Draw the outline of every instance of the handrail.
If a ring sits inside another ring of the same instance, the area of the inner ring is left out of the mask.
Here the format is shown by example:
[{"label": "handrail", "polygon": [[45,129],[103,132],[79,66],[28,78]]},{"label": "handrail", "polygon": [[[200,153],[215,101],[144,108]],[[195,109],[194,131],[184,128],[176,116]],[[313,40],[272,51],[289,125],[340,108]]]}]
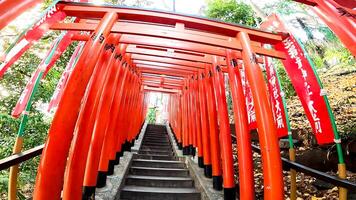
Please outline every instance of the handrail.
[{"label": "handrail", "polygon": [[11,155],[11,156],[5,158],[0,160],[0,171],[6,169],[10,168],[11,166],[16,165],[28,160],[37,156],[41,154],[44,147],[44,144],[38,146],[20,153]]},{"label": "handrail", "polygon": [[[291,168],[297,170],[298,172],[302,172],[318,179],[325,181],[334,185],[344,187],[352,191],[356,192],[356,183],[351,182],[328,174],[311,168],[306,166],[282,157],[282,161],[284,170],[288,170]],[[41,145],[25,151],[21,153],[15,154],[8,157],[0,160],[0,171],[8,168],[14,165],[19,164],[30,159],[35,157],[41,154],[44,147],[44,145]],[[252,144],[252,149],[256,152],[260,153],[260,148],[256,145]],[[234,135],[231,136],[235,139],[237,138]]]},{"label": "handrail", "polygon": [[[352,191],[356,192],[356,183],[343,179],[341,179],[335,176],[330,175],[324,172],[319,171],[304,165],[289,160],[289,159],[282,157],[282,161],[283,167],[284,170],[288,170],[291,168],[296,170],[296,171],[304,173],[313,177],[324,181],[332,184],[336,186],[340,186],[348,189]],[[256,145],[252,144],[252,147],[253,151],[260,153],[260,147]],[[236,140],[236,136],[232,135],[232,138]]]}]

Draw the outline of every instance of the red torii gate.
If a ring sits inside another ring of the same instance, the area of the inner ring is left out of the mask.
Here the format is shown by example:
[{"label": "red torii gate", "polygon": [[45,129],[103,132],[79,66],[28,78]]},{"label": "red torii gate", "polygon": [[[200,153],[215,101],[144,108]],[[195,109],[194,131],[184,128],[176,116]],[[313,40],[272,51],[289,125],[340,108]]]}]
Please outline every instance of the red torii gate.
[{"label": "red torii gate", "polygon": [[[193,147],[199,147],[199,158],[206,154],[209,144],[206,143],[208,134],[211,141],[211,160],[203,159],[204,165],[211,169],[215,188],[220,190],[222,179],[226,198],[234,200],[235,192],[231,140],[224,89],[223,70],[239,80],[238,76],[231,65],[231,58],[243,60],[254,97],[256,108],[264,172],[265,199],[283,199],[283,181],[281,163],[276,130],[261,70],[257,63],[262,61],[257,55],[268,56],[281,59],[285,57],[284,53],[271,49],[262,48],[262,43],[273,45],[282,41],[282,35],[207,19],[147,10],[106,6],[98,6],[82,3],[59,2],[56,6],[68,16],[80,18],[80,22],[74,23],[59,22],[51,26],[52,30],[87,31],[91,33],[90,37],[74,35],[73,39],[86,40],[86,45],[68,81],[50,129],[39,167],[34,194],[34,199],[59,199],[63,188],[63,199],[81,198],[83,180],[85,197],[92,195],[96,186],[101,184],[102,178],[108,171],[108,163],[114,162],[116,156],[122,152],[121,144],[127,144],[133,141],[143,121],[145,106],[135,106],[143,102],[144,96],[142,90],[167,92],[174,94],[171,101],[182,106],[182,112],[173,113],[180,123],[179,134],[185,151]],[[244,167],[240,167],[240,190],[241,198],[254,197],[251,149],[246,118],[239,117],[234,120],[242,122],[237,127],[238,144],[246,149],[239,149],[239,163]],[[206,116],[204,120],[208,121],[212,130],[202,129],[191,121],[199,122],[198,107]],[[115,135],[112,131],[102,132],[109,126],[113,130],[124,130],[128,135]],[[120,108],[131,114],[124,118],[117,113]],[[100,117],[90,114],[96,111],[103,113]],[[128,119],[133,119],[132,126],[125,125]],[[218,123],[220,127],[220,145],[217,130]],[[242,90],[236,90],[238,96],[243,96]],[[92,134],[88,131],[93,130],[94,122],[97,127]],[[115,123],[111,118],[117,119],[120,123]],[[239,107],[238,102],[234,102],[234,107]],[[172,126],[176,132],[178,127]],[[201,106],[200,102],[207,104]],[[235,110],[239,113],[244,111]]]},{"label": "red torii gate", "polygon": [[[73,34],[71,40],[87,41],[85,47],[68,82],[51,128],[39,169],[34,196],[39,199],[59,199],[63,188],[63,199],[80,198],[82,183],[84,182],[84,199],[95,193],[95,186],[100,187],[104,185],[106,175],[111,173],[122,152],[134,139],[144,119],[146,106],[144,101],[147,95],[144,91],[157,91],[171,94],[170,103],[170,123],[186,155],[198,147],[199,166],[204,167],[207,176],[213,176],[214,189],[221,189],[222,177],[226,199],[234,198],[234,187],[230,130],[228,124],[224,87],[223,72],[228,73],[233,100],[235,121],[242,122],[236,126],[239,162],[240,183],[241,199],[253,197],[253,185],[251,149],[246,122],[246,111],[241,82],[237,68],[231,61],[236,58],[244,63],[247,79],[250,84],[256,109],[259,134],[262,151],[266,199],[283,199],[283,186],[279,155],[274,125],[263,79],[258,63],[264,63],[259,55],[282,59],[285,57],[283,53],[272,49],[263,48],[263,44],[279,44],[282,40],[282,34],[276,34],[206,19],[156,11],[63,2],[58,2],[56,8],[65,15],[79,18],[75,23],[55,23],[49,27],[53,30],[70,30]],[[329,0],[294,0],[311,6],[355,56],[355,3],[351,1]],[[22,12],[40,1],[28,0],[20,1],[4,0],[0,2],[0,9],[8,11],[0,13],[0,29]],[[90,36],[80,33],[80,31],[91,32]],[[123,130],[118,134],[113,130]],[[121,113],[129,113],[125,117]]]},{"label": "red torii gate", "polygon": [[307,5],[312,6],[312,10],[319,16],[338,37],[345,46],[345,47],[349,49],[354,56],[356,56],[356,34],[355,36],[356,28],[356,1],[352,0],[293,0]]}]

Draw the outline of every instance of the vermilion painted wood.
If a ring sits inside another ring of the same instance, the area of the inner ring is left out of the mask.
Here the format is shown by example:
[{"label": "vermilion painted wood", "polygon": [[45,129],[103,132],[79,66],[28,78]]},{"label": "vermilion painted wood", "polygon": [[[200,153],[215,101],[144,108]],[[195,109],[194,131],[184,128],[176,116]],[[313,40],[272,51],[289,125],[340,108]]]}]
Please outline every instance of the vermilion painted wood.
[{"label": "vermilion painted wood", "polygon": [[182,118],[182,124],[183,128],[182,133],[182,137],[183,147],[187,147],[189,145],[188,136],[188,129],[187,112],[188,107],[187,98],[187,90],[186,88],[187,84],[185,79],[185,83],[183,91],[182,90],[183,96],[183,101],[182,105],[183,109]]},{"label": "vermilion painted wood", "polygon": [[181,54],[194,56],[199,57],[205,57],[206,55],[207,54],[196,52],[184,50],[181,50],[169,48],[160,47],[147,45],[136,45],[133,44],[128,46],[130,49],[131,47],[137,49],[150,50],[159,51],[163,51],[171,53],[176,53]]},{"label": "vermilion painted wood", "polygon": [[178,84],[172,84],[168,83],[162,84],[160,82],[154,81],[142,81],[143,86],[151,87],[172,89],[181,90],[183,86]]},{"label": "vermilion painted wood", "polygon": [[[127,92],[125,98],[123,102],[123,109],[124,107],[123,113],[128,113],[129,109],[130,102],[130,98],[132,94],[132,86],[134,82],[134,76],[131,70],[128,68],[130,76],[130,78],[126,88]],[[128,137],[129,135],[128,130],[127,117],[122,116],[120,120],[121,126],[122,126],[120,130],[122,130],[123,136],[121,141],[121,145],[122,144],[128,141]]]},{"label": "vermilion painted wood", "polygon": [[183,66],[187,66],[197,68],[204,68],[204,64],[199,62],[195,62],[182,60],[178,59],[163,57],[152,56],[146,55],[141,55],[133,54],[132,57],[133,60],[149,61],[156,62],[173,64]]},{"label": "vermilion painted wood", "polygon": [[[206,101],[205,92],[202,79],[203,77],[199,77],[198,85],[199,89],[199,99],[201,114],[202,137],[203,150],[204,156],[204,165],[211,165],[211,151],[210,146],[209,127],[209,123],[207,113],[207,108]],[[200,76],[202,75],[202,70],[200,73]]]},{"label": "vermilion painted wood", "polygon": [[273,119],[271,107],[269,106],[268,99],[267,89],[261,69],[253,58],[254,53],[249,44],[249,36],[245,33],[240,33],[238,36],[242,43],[244,49],[242,53],[245,69],[246,76],[251,88],[256,114],[257,124],[259,135],[259,143],[260,141],[262,159],[264,180],[264,198],[270,200],[284,199],[284,190],[281,160],[280,157],[280,152],[277,135],[275,124]]},{"label": "vermilion painted wood", "polygon": [[209,125],[209,129],[210,135],[209,133],[211,144],[211,149],[212,171],[212,175],[215,176],[220,176],[222,175],[221,162],[221,154],[219,140],[219,134],[218,130],[217,117],[216,102],[213,89],[212,86],[212,81],[210,75],[210,70],[206,70],[206,74],[207,74],[206,78],[204,78],[203,83],[207,102],[207,106]]},{"label": "vermilion painted wood", "polygon": [[133,81],[130,88],[130,92],[128,97],[127,106],[127,112],[125,112],[127,115],[124,120],[125,128],[124,130],[128,133],[127,134],[126,141],[131,142],[131,134],[130,128],[132,123],[131,121],[132,117],[132,113],[130,111],[132,110],[133,98],[135,93],[136,81],[136,76],[137,75],[133,74]]},{"label": "vermilion painted wood", "polygon": [[239,69],[237,66],[234,66],[230,63],[232,62],[231,51],[227,51],[227,60],[229,80],[229,84],[232,96],[233,110],[234,116],[235,126],[235,130],[237,146],[237,150],[239,169],[238,167],[239,175],[239,188],[240,199],[251,200],[255,198],[254,189],[253,161],[252,155],[251,138],[248,126],[248,119],[247,115],[245,98],[241,81]]},{"label": "vermilion painted wood", "polygon": [[169,123],[173,130],[173,133],[177,139],[178,141],[178,129],[177,122],[178,118],[177,113],[177,105],[178,101],[174,98],[176,98],[176,95],[169,95],[169,105],[168,109]]},{"label": "vermilion painted wood", "polygon": [[96,6],[92,4],[78,3],[71,3],[61,2],[58,4],[64,6],[63,10],[65,11],[68,16],[74,16],[78,17],[82,19],[88,19],[86,18],[95,19],[102,18],[106,12],[116,12],[120,14],[120,19],[125,20],[142,21],[146,22],[157,23],[175,26],[177,22],[183,23],[186,28],[192,29],[196,29],[217,34],[235,37],[237,33],[243,31],[250,35],[251,40],[260,42],[273,43],[279,42],[282,39],[280,35],[262,31],[256,29],[239,26],[235,24],[230,24],[219,21],[215,21],[204,18],[193,17],[181,15],[175,13],[171,13],[155,11],[127,8],[118,8],[107,6]]},{"label": "vermilion painted wood", "polygon": [[130,44],[145,45],[161,47],[168,48],[172,48],[180,50],[185,50],[192,51],[196,52],[222,56],[225,55],[223,49],[217,47],[213,47],[208,45],[194,43],[192,42],[182,41],[170,39],[151,37],[147,36],[133,35],[124,34],[120,41],[120,42]]},{"label": "vermilion painted wood", "polygon": [[190,143],[190,124],[189,117],[190,113],[189,98],[188,85],[188,81],[186,81],[185,88],[186,86],[185,91],[185,121],[186,125],[185,130],[186,143],[186,147],[189,147]]},{"label": "vermilion painted wood", "polygon": [[143,81],[143,86],[154,87],[159,88],[172,89],[181,90],[182,88],[182,86],[174,85],[166,84],[162,85],[158,83],[144,82]]},{"label": "vermilion painted wood", "polygon": [[[112,26],[117,19],[117,13],[107,13],[101,21],[96,30],[92,33],[96,35],[93,40],[89,40],[85,46],[83,52],[71,74],[64,91],[56,113],[52,122],[39,166],[38,171],[33,198],[39,200],[56,199],[60,199],[60,195],[62,188],[64,172],[69,149],[73,135],[73,131],[78,115],[78,111],[88,82],[92,73],[100,51],[104,47],[105,41],[109,34]],[[101,35],[104,37],[99,37]]]},{"label": "vermilion painted wood", "polygon": [[[133,90],[131,95],[130,98],[129,110],[134,111],[137,106],[137,92],[140,86],[138,80],[137,74],[135,74],[134,77],[134,84],[132,90]],[[135,136],[133,130],[134,125],[135,127],[135,121],[133,120],[135,117],[136,113],[134,112],[128,112],[129,116],[127,119],[133,119],[131,120],[127,120],[128,128],[128,141],[131,142],[133,141]]]},{"label": "vermilion painted wood", "polygon": [[[131,104],[131,100],[133,93],[135,81],[135,76],[132,70],[129,69],[131,78],[129,82],[128,83],[127,90],[128,90],[124,104],[124,108],[123,113],[127,113],[126,114],[130,113]],[[129,117],[123,116],[121,120],[122,120],[123,129],[122,127],[124,137],[122,141],[122,143],[129,142],[130,133],[129,132]]]},{"label": "vermilion painted wood", "polygon": [[84,177],[85,167],[88,152],[91,139],[92,132],[95,120],[95,115],[100,96],[104,81],[105,75],[107,73],[107,69],[108,61],[111,55],[111,51],[104,51],[103,54],[97,63],[89,84],[88,86],[90,89],[86,93],[83,99],[83,103],[81,107],[80,113],[78,118],[76,124],[74,131],[74,136],[71,147],[69,153],[64,180],[63,193],[63,199],[78,198],[82,198],[82,185]]},{"label": "vermilion painted wood", "polygon": [[313,6],[317,5],[315,1],[313,0],[292,0],[294,1],[308,5]]},{"label": "vermilion painted wood", "polygon": [[[123,151],[122,146],[125,141],[126,141],[127,133],[125,130],[124,117],[123,115],[119,115],[118,120],[118,122],[115,129],[118,133],[118,138],[116,146],[116,152],[118,153]],[[129,93],[129,86],[132,81],[132,77],[131,72],[130,73],[127,66],[127,80],[125,84],[125,88],[124,91],[120,105],[121,110],[119,111],[123,113],[125,112],[127,108],[126,107],[127,100]]]},{"label": "vermilion painted wood", "polygon": [[177,101],[177,114],[176,112],[177,118],[177,139],[180,144],[182,144],[182,114],[183,111],[182,106],[182,96],[181,94],[177,94],[175,95],[177,100],[176,103]]},{"label": "vermilion painted wood", "polygon": [[166,85],[161,85],[157,83],[144,83],[146,82],[142,83],[146,86],[159,88],[172,89],[181,90],[182,88],[182,86]]},{"label": "vermilion painted wood", "polygon": [[27,10],[41,3],[43,1],[39,0],[3,0],[1,1],[0,2],[0,30],[3,28],[18,16]]},{"label": "vermilion painted wood", "polygon": [[196,119],[197,119],[196,114],[197,116],[196,101],[195,93],[194,82],[194,77],[192,77],[190,84],[191,102],[192,116],[191,114],[192,128],[193,126],[192,133],[192,139],[193,145],[196,149],[198,147],[197,142],[197,133],[198,129]]},{"label": "vermilion painted wood", "polygon": [[[192,67],[186,66],[184,66],[173,64],[164,63],[160,62],[144,61],[138,60],[134,60],[133,63],[134,63],[136,67],[144,68],[151,67],[156,67],[154,68],[160,67],[173,69],[177,69],[177,71],[183,70],[189,73],[193,73],[197,72],[199,68]],[[203,69],[205,68],[200,68]]]},{"label": "vermilion painted wood", "polygon": [[179,93],[180,91],[175,89],[171,89],[159,88],[147,86],[144,86],[144,91],[149,92],[160,92],[164,93],[171,94]]},{"label": "vermilion painted wood", "polygon": [[143,121],[139,120],[141,119],[141,113],[143,101],[143,88],[142,83],[139,82],[137,92],[136,105],[139,105],[137,106],[136,107],[136,115],[134,121],[135,119],[135,127],[133,129],[133,139],[134,141],[140,132],[140,128],[142,127]]},{"label": "vermilion painted wood", "polygon": [[96,115],[96,118],[90,145],[86,164],[84,182],[84,186],[96,186],[97,178],[97,174],[100,158],[102,148],[107,126],[110,116],[110,109],[113,101],[114,93],[115,89],[116,91],[117,82],[119,78],[119,68],[115,64],[114,60],[115,54],[113,54],[109,61],[109,65],[107,66],[108,70],[103,87],[102,93],[101,93],[98,107]]},{"label": "vermilion painted wood", "polygon": [[[175,49],[170,49],[171,51],[167,49],[163,49],[161,48],[160,50],[154,49],[138,48],[137,45],[129,45],[127,52],[134,54],[142,55],[146,55],[160,57],[164,57],[178,59],[189,61],[199,62],[204,63],[211,63],[212,61],[212,56],[208,55],[206,55],[198,56],[184,53],[180,53],[173,50]],[[218,63],[225,64],[222,60]]]},{"label": "vermilion painted wood", "polygon": [[[102,149],[101,152],[99,166],[99,171],[103,172],[107,172],[108,168],[109,160],[113,160],[116,158],[114,157],[110,157],[114,152],[112,147],[114,146],[116,137],[114,135],[118,133],[112,129],[115,122],[115,121],[112,120],[116,120],[119,113],[119,107],[118,109],[120,98],[121,100],[121,96],[119,96],[123,79],[125,76],[124,71],[122,65],[122,61],[120,60],[116,57],[115,63],[114,66],[118,68],[118,77],[116,85],[114,89],[115,90],[113,94],[113,101],[111,107],[110,107],[108,123],[105,131],[106,131]],[[125,53],[121,50],[116,50],[114,54],[118,55],[121,53]],[[118,49],[120,48],[115,48]]]},{"label": "vermilion painted wood", "polygon": [[318,6],[313,7],[312,10],[328,25],[339,38],[342,43],[349,49],[354,56],[356,56],[356,49],[355,45],[356,41],[355,30],[355,21],[348,21],[340,17],[340,16],[336,8],[331,6],[326,3],[322,1],[317,0],[318,2]]},{"label": "vermilion painted wood", "polygon": [[213,79],[214,90],[217,106],[220,135],[220,139],[222,163],[223,181],[223,185],[225,189],[235,188],[234,171],[233,165],[232,144],[231,133],[226,100],[224,76],[219,67],[214,63],[211,69],[213,72],[212,81]]},{"label": "vermilion painted wood", "polygon": [[137,133],[136,131],[137,125],[138,127],[137,122],[135,119],[138,118],[138,110],[137,112],[139,98],[140,88],[141,88],[140,75],[136,74],[135,77],[135,83],[134,92],[132,96],[132,101],[131,108],[134,112],[131,113],[132,119],[134,119],[130,121],[131,125],[129,128],[130,128],[130,136],[129,141],[133,142],[135,139]]},{"label": "vermilion painted wood", "polygon": [[[226,48],[241,51],[241,47],[239,44],[239,42],[233,39],[231,41],[227,40],[216,40],[215,38],[200,36],[196,36],[196,34],[174,34],[169,30],[170,34],[158,35],[153,30],[158,28],[152,27],[146,30],[134,28],[130,31],[123,32],[121,27],[117,25],[117,29],[113,28],[112,33],[120,33],[124,35],[124,36],[120,42],[123,43],[138,44],[149,45],[153,42],[160,43],[156,40],[169,40],[172,47],[179,47],[186,50],[193,50],[188,47],[182,48],[183,46],[180,44],[173,44],[176,43],[185,42],[181,44],[197,43],[196,47],[201,47],[205,46],[210,47],[212,46],[216,48]],[[50,27],[55,30],[90,31],[94,30],[95,24],[79,23],[58,23]],[[276,58],[284,58],[284,53],[274,50],[266,49],[262,48],[260,44],[257,45],[252,48],[259,54]],[[150,42],[142,40],[143,38],[151,38]],[[162,48],[163,47],[167,47],[167,44],[163,44]],[[137,35],[140,31],[142,35]],[[197,52],[205,53],[201,50]],[[137,36],[132,38],[131,35]],[[161,46],[157,44],[153,46]],[[140,38],[141,40],[134,40]],[[129,36],[126,38],[126,34]],[[210,48],[210,50],[214,50]]]},{"label": "vermilion painted wood", "polygon": [[[334,13],[339,13],[339,15],[341,11],[339,10],[344,10],[342,12],[348,11],[347,12],[351,14],[352,14],[351,17],[349,14],[345,13],[344,12],[342,16],[338,15],[342,18],[342,21],[351,24],[349,25],[353,25],[353,28],[356,28],[355,26],[356,20],[354,16],[353,18],[352,15],[355,15],[356,15],[356,3],[355,1],[331,0],[327,0],[322,3],[327,4],[328,4],[328,6],[333,8],[334,9]],[[318,4],[319,5],[320,5],[319,0],[315,0]],[[340,8],[341,6],[341,9]]]},{"label": "vermilion painted wood", "polygon": [[141,128],[144,123],[144,119],[143,121],[142,119],[144,100],[144,92],[142,84],[140,84],[138,99],[137,116],[135,120],[136,120],[136,129],[134,131],[135,135],[134,136],[135,138],[140,134]]},{"label": "vermilion painted wood", "polygon": [[177,73],[173,71],[156,70],[148,68],[140,68],[137,70],[143,73],[155,75],[161,75],[176,76],[178,78],[182,78],[187,76],[187,73]]},{"label": "vermilion painted wood", "polygon": [[165,85],[170,86],[168,85],[173,86],[182,86],[182,84],[178,82],[170,81],[166,81],[162,82],[161,80],[157,79],[150,79],[142,78],[141,82],[142,81],[144,83],[151,84],[149,83],[155,84],[159,84],[161,86]]},{"label": "vermilion painted wood", "polygon": [[78,33],[74,34],[73,34],[71,38],[72,40],[83,41],[88,41],[90,38],[90,36],[86,34]]},{"label": "vermilion painted wood", "polygon": [[[179,42],[170,40],[169,39],[170,43],[158,43],[155,45],[166,45],[163,47],[144,45],[140,45],[130,44],[128,48],[127,52],[139,54],[144,55],[153,55],[157,56],[174,58],[178,59],[194,61],[206,63],[212,63],[212,54],[214,55],[225,56],[223,49],[209,46],[205,45],[205,52],[200,53],[196,52],[179,49],[174,48],[174,43]],[[184,46],[184,48],[188,48],[188,50],[199,50],[199,44],[191,43],[184,43],[186,44],[190,44],[190,46]],[[152,40],[159,40],[156,38],[152,37],[132,36],[136,39],[148,40],[152,42]],[[76,37],[72,37],[72,40],[87,40],[88,36],[86,35],[76,35]],[[232,51],[232,55],[236,58],[241,59],[241,51]],[[226,65],[226,64],[223,58],[217,63],[222,66]],[[263,59],[259,56],[258,61],[259,63],[263,63]],[[140,41],[138,40],[133,43],[140,43]],[[172,50],[173,52],[166,53]],[[161,39],[165,41],[167,39]],[[169,45],[173,43],[173,45]]]},{"label": "vermilion painted wood", "polygon": [[198,149],[198,157],[203,157],[203,153],[204,151],[202,143],[202,130],[200,118],[201,116],[201,112],[200,107],[198,85],[198,81],[196,80],[195,79],[193,83],[194,93],[194,97],[195,101],[194,103],[196,111],[196,116],[195,120],[196,124],[196,142]]},{"label": "vermilion painted wood", "polygon": [[183,85],[184,83],[182,79],[177,79],[172,77],[156,76],[149,76],[146,74],[142,74],[141,76],[141,80],[153,81],[157,81],[158,80],[163,79],[164,83],[170,83],[174,84]]},{"label": "vermilion painted wood", "polygon": [[[224,43],[228,42],[230,43],[234,43],[238,42],[236,38],[232,38],[228,36],[201,31],[194,29],[185,29],[184,23],[176,23],[175,26],[167,26],[163,24],[141,23],[137,23],[137,21],[119,21],[113,26],[113,31],[118,31],[122,34],[134,34],[151,36],[165,38],[171,38],[173,37],[182,40],[201,41],[200,43],[212,44],[219,43]],[[97,24],[99,20],[80,20],[80,26],[84,29],[88,31],[93,30],[92,26]],[[261,42],[254,42],[252,41],[251,45],[256,46],[261,46]],[[75,27],[72,22],[67,26],[75,28]],[[62,27],[59,23],[56,27]],[[238,43],[237,46],[241,46]]]},{"label": "vermilion painted wood", "polygon": [[195,128],[194,108],[192,103],[193,101],[192,93],[192,89],[191,84],[192,81],[189,77],[188,82],[188,118],[187,118],[189,121],[189,138],[188,136],[189,144],[193,147],[195,147]]},{"label": "vermilion painted wood", "polygon": [[134,109],[133,118],[133,125],[131,129],[131,141],[134,141],[138,133],[138,127],[140,126],[140,122],[137,120],[140,118],[139,115],[139,110],[140,106],[139,105],[141,104],[140,99],[141,85],[140,78],[138,75],[137,80],[137,86],[135,90],[134,102],[132,105],[133,111]]},{"label": "vermilion painted wood", "polygon": [[177,90],[171,89],[158,88],[154,87],[144,86],[144,91],[149,92],[159,92],[171,94],[179,93],[181,91]]},{"label": "vermilion painted wood", "polygon": [[[202,54],[200,55],[201,57],[204,53],[207,60],[211,61],[212,63],[212,55],[223,56],[225,56],[224,49],[213,47],[207,45],[203,45],[192,43],[181,41],[177,44],[181,43],[185,45],[176,45],[177,41],[174,41],[173,43],[169,43],[170,40],[172,42],[172,40],[162,39],[161,40],[154,37],[139,36],[135,35],[133,35],[126,37],[125,35],[122,40],[125,43],[129,43],[129,41],[133,42],[135,44],[141,44],[144,40],[144,46],[151,48],[158,49],[167,48],[172,49],[176,52],[183,52],[189,54],[197,55],[197,53]],[[240,59],[242,58],[241,53],[240,51],[232,51],[232,55],[236,58]],[[256,59],[258,59],[258,63],[264,63],[263,59],[260,57]],[[221,62],[223,63],[218,62],[222,65],[226,65],[225,64],[222,60]],[[88,36],[80,36],[79,41],[82,37],[84,38]],[[186,50],[179,49],[177,48],[182,48]],[[156,45],[154,46],[149,46],[151,45]],[[137,46],[135,45],[130,45],[133,46]],[[193,52],[193,51],[197,51],[198,52]],[[71,39],[74,40],[74,38]],[[205,53],[204,51],[205,48]]]},{"label": "vermilion painted wood", "polygon": [[[112,109],[114,113],[111,117],[109,122],[109,126],[107,130],[109,134],[113,134],[114,136],[112,140],[112,144],[107,146],[110,146],[110,151],[108,155],[109,160],[115,160],[116,154],[117,151],[121,151],[122,150],[117,148],[119,141],[119,135],[123,134],[117,129],[119,125],[119,117],[123,109],[122,104],[122,100],[124,99],[125,87],[127,83],[128,79],[128,71],[127,67],[122,66],[122,65],[124,61],[123,59],[120,63],[122,72],[121,79],[119,80],[119,84],[116,91],[115,95]],[[121,55],[125,53],[125,46],[121,46],[120,48],[122,48]],[[120,147],[121,149],[121,144],[120,143]]]},{"label": "vermilion painted wood", "polygon": [[[162,72],[166,72],[170,73],[168,72],[176,73],[178,75],[183,75],[187,76],[192,74],[193,72],[182,69],[173,69],[169,67],[153,66],[152,65],[146,66],[136,65],[138,68],[138,70],[147,72],[148,70],[152,70],[153,68],[153,70],[158,72],[162,71]],[[164,73],[160,73],[162,74]]]},{"label": "vermilion painted wood", "polygon": [[[114,154],[114,152],[116,156],[116,153],[122,152],[122,145],[126,138],[126,132],[124,132],[123,127],[124,129],[123,121],[124,115],[120,114],[122,115],[119,114],[117,118],[116,124],[114,125],[114,129],[113,131],[117,132],[117,137],[116,142],[114,147],[114,151],[111,155],[111,159],[113,159]],[[128,94],[128,90],[127,89],[132,78],[132,76],[127,66],[124,66],[124,71],[126,74],[126,76],[124,84],[122,86],[122,93],[120,99],[119,107],[120,109],[120,113],[124,113],[125,109],[125,101]]]},{"label": "vermilion painted wood", "polygon": [[159,78],[164,77],[162,78],[174,80],[181,81],[183,82],[183,77],[176,76],[166,75],[154,74],[150,74],[142,72],[141,75],[143,77],[150,77]]},{"label": "vermilion painted wood", "polygon": [[167,78],[162,77],[160,78],[161,77],[152,77],[143,75],[141,79],[141,80],[146,81],[152,81],[157,82],[155,81],[160,81],[160,79],[163,78],[164,82],[165,83],[169,83],[179,85],[183,85],[183,81],[181,80]]},{"label": "vermilion painted wood", "polygon": [[[179,58],[171,57],[170,59],[168,55],[167,58],[166,58],[159,54],[158,55],[158,56],[152,53],[152,55],[142,55],[133,53],[132,59],[133,58],[134,59],[134,63],[138,63],[145,64],[150,63],[156,65],[166,65],[166,66],[170,64],[174,66],[189,67],[191,68],[204,69],[204,63],[212,63],[212,61],[210,62],[200,62],[199,59],[194,61],[194,62],[188,60],[190,59],[194,59],[189,55],[182,55],[181,54]],[[218,64],[225,67],[226,65],[225,59],[221,57],[220,56],[217,62]],[[233,54],[235,58],[241,58],[240,53],[241,52],[235,51],[231,54]],[[258,61],[259,63],[263,63],[263,59],[259,56]],[[214,57],[210,55],[209,55],[208,57]],[[131,52],[135,52],[132,49]]]}]

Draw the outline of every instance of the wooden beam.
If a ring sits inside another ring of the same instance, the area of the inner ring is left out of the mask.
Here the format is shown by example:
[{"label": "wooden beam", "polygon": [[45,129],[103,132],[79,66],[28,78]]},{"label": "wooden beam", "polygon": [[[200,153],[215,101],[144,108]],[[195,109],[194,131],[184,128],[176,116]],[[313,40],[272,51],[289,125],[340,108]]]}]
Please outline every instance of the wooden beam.
[{"label": "wooden beam", "polygon": [[102,5],[97,5],[86,3],[60,2],[56,4],[69,16],[74,16],[83,19],[99,19],[103,17],[106,12],[116,12],[120,16],[120,20],[139,21],[160,24],[168,26],[174,26],[178,23],[182,23],[188,29],[193,29],[216,34],[234,37],[240,32],[245,32],[250,35],[251,40],[263,43],[269,43],[274,44],[283,40],[282,39],[281,35],[236,24],[225,23],[221,21],[218,21],[205,18],[187,16],[175,13],[171,13],[159,11],[147,10],[132,8]]}]

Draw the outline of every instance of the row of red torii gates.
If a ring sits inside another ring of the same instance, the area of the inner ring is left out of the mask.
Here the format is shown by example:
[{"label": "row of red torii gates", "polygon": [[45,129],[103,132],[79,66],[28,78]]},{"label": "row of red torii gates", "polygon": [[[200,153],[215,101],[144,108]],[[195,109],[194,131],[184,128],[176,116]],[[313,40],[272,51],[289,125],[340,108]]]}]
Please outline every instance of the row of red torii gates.
[{"label": "row of red torii gates", "polygon": [[169,13],[137,9],[95,5],[83,3],[58,2],[55,7],[68,17],[77,17],[76,21],[57,22],[50,25],[51,30],[69,31],[72,40],[82,41],[82,50],[66,84],[50,129],[38,170],[34,194],[35,199],[81,199],[83,190],[90,193],[96,190],[98,172],[107,172],[111,163],[116,163],[125,146],[134,141],[144,121],[147,108],[146,102],[148,91],[164,92],[170,94],[169,111],[169,122],[184,153],[188,155],[192,148],[198,147],[198,155],[206,168],[211,168],[215,190],[223,186],[227,199],[235,190],[232,145],[225,92],[224,72],[228,74],[232,98],[238,150],[240,199],[254,199],[254,183],[252,153],[245,99],[239,69],[244,68],[251,90],[255,107],[259,139],[262,157],[265,199],[284,199],[284,187],[278,138],[267,89],[262,70],[263,56],[279,59],[286,59],[285,53],[271,48],[265,48],[265,44],[272,46],[282,42],[287,33],[274,33],[206,19]]}]

